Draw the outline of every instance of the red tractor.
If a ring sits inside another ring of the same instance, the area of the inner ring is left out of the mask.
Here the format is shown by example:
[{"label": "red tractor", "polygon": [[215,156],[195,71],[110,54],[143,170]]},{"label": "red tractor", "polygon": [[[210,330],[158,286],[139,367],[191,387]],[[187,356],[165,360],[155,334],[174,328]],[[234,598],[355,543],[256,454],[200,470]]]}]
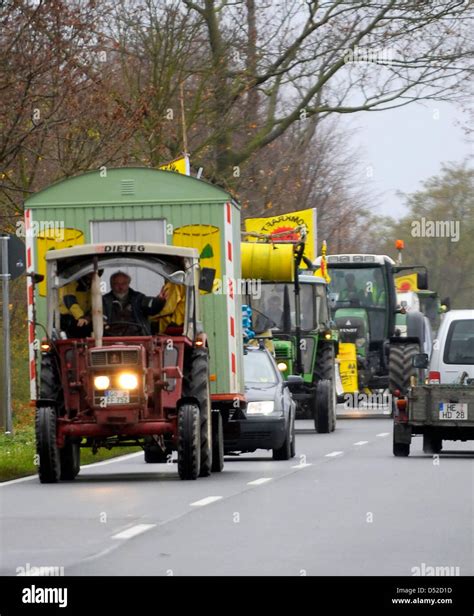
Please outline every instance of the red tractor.
[{"label": "red tractor", "polygon": [[[211,291],[215,270],[200,267],[196,249],[153,244],[107,243],[50,251],[47,255],[47,337],[41,345],[41,370],[39,396],[36,402],[36,436],[40,482],[48,483],[74,479],[80,470],[80,448],[89,447],[95,452],[101,447],[142,445],[147,463],[167,462],[172,451],[178,452],[178,471],[181,479],[196,479],[223,470],[222,420],[219,411],[211,411],[209,388],[209,360],[206,334],[202,331],[199,290]],[[185,290],[184,324],[166,329],[161,333],[152,333],[134,321],[135,330],[119,336],[116,323],[104,324],[100,269],[107,272],[127,268],[148,295],[156,295],[158,284],[167,281]],[[69,337],[60,325],[61,288],[91,273],[92,335],[83,338]]]}]

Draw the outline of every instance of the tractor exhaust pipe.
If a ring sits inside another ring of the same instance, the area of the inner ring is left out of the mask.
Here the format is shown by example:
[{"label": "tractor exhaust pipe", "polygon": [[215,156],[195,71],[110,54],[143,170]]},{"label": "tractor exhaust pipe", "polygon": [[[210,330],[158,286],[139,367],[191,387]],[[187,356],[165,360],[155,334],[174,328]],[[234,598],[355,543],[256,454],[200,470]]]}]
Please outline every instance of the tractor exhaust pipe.
[{"label": "tractor exhaust pipe", "polygon": [[100,279],[98,269],[98,262],[97,258],[94,258],[94,275],[92,279],[91,288],[92,323],[93,329],[93,336],[95,339],[95,347],[103,347],[103,336],[104,326],[103,321],[102,298],[100,287]]}]

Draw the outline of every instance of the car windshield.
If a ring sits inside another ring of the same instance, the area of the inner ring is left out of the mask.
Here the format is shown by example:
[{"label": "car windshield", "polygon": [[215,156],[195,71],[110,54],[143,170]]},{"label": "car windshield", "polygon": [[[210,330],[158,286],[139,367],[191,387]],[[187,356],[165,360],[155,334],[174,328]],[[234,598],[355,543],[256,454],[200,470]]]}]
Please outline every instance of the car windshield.
[{"label": "car windshield", "polygon": [[[257,299],[252,299],[251,304],[253,311],[253,328],[258,334],[267,329],[286,331],[296,329],[296,321],[294,285],[282,283],[262,283],[261,288],[261,296]],[[319,323],[325,323],[328,319],[326,293],[326,285],[300,282],[300,291],[301,329],[306,332],[316,329]]]},{"label": "car windshield", "polygon": [[474,365],[474,320],[470,319],[468,320],[458,320],[453,322],[450,326],[444,353],[444,362],[447,364],[457,364]]},{"label": "car windshield", "polygon": [[244,374],[246,384],[260,384],[275,385],[278,381],[276,372],[271,359],[265,351],[248,351],[244,356]]}]

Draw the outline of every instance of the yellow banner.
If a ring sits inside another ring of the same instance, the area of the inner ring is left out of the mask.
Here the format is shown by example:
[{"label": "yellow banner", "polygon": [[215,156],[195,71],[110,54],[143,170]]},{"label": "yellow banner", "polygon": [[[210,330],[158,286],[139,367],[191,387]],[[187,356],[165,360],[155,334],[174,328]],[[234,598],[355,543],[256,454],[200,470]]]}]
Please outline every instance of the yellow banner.
[{"label": "yellow banner", "polygon": [[53,250],[57,250],[81,245],[85,243],[85,238],[84,233],[80,230],[72,228],[66,228],[60,231],[48,231],[39,234],[37,238],[37,264],[36,271],[44,276],[44,280],[38,285],[38,289],[39,295],[45,297],[47,289],[46,272],[46,263],[45,256],[48,251]]},{"label": "yellow banner", "polygon": [[419,291],[417,284],[417,273],[407,275],[403,275],[395,277],[396,290],[399,292],[415,291]]},{"label": "yellow banner", "polygon": [[[274,241],[298,239],[297,234],[293,231],[300,226],[305,225],[307,230],[305,254],[312,262],[316,257],[316,209],[312,208],[263,218],[247,218],[245,221],[245,231],[271,235],[283,233],[287,230],[288,235],[281,235]],[[256,241],[256,238],[247,237],[245,241]],[[302,262],[301,266],[306,267]]]},{"label": "yellow banner", "polygon": [[167,171],[171,171],[186,175],[190,175],[190,167],[189,156],[186,154],[181,157],[177,158],[170,162],[159,166],[159,169]]}]

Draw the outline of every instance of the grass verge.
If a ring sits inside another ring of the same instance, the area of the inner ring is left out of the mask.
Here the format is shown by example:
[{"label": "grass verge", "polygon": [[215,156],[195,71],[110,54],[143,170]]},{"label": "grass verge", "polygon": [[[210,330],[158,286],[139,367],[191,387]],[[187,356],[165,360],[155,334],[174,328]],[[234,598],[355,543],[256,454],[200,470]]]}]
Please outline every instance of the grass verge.
[{"label": "grass verge", "polygon": [[[22,404],[15,412],[13,434],[9,436],[0,431],[0,482],[6,481],[38,473],[34,463],[35,449],[34,418],[34,410]],[[125,447],[123,448],[115,448],[111,450],[101,449],[94,455],[90,449],[81,449],[81,466],[96,462],[139,451],[141,447]]]}]

